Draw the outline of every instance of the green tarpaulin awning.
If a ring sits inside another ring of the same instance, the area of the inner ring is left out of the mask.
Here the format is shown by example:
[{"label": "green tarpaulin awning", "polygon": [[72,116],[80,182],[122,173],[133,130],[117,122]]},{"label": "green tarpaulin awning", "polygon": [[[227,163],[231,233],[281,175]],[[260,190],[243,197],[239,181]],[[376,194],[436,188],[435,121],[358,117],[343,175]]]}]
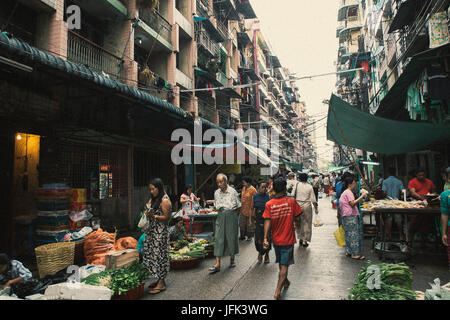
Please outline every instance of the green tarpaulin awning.
[{"label": "green tarpaulin awning", "polygon": [[282,162],[286,164],[292,168],[298,171],[302,171],[303,169],[303,164],[301,163],[291,162],[284,159],[281,159],[281,163]]},{"label": "green tarpaulin awning", "polygon": [[[385,154],[399,154],[423,150],[427,147],[435,143],[442,142],[450,142],[450,125],[439,125],[428,123],[409,122],[397,121],[375,116],[369,113],[360,110],[334,95],[332,95],[329,107],[327,125],[327,139],[342,145],[346,145],[345,138],[351,147],[363,150]],[[341,128],[340,129],[336,120],[335,114]]]}]

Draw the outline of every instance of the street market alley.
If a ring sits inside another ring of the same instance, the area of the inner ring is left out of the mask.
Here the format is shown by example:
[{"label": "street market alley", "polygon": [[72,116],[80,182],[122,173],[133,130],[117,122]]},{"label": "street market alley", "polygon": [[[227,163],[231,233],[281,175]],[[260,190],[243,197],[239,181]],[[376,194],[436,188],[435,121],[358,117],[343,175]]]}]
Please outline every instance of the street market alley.
[{"label": "street market alley", "polygon": [[[236,269],[228,269],[229,259],[225,259],[222,263],[222,271],[211,276],[208,272],[208,267],[213,265],[215,260],[211,258],[203,260],[197,268],[190,270],[181,270],[171,271],[166,281],[168,290],[154,296],[145,293],[143,299],[164,300],[272,300],[278,276],[278,265],[274,263],[275,255],[273,249],[270,254],[271,264],[257,264],[257,255],[253,241],[240,241],[240,252],[236,259],[237,265]],[[282,298],[288,300],[336,300],[347,299],[351,287],[365,262],[353,260],[344,256],[344,249],[338,246],[333,234],[337,227],[336,210],[332,209],[330,198],[324,198],[319,201],[319,214],[325,225],[313,228],[312,242],[308,248],[300,248],[296,244],[294,259],[296,264],[289,268],[290,288],[282,293]],[[407,262],[413,273],[413,289],[423,291],[429,288],[429,283],[439,276],[443,283],[450,281],[450,277],[447,270],[445,257],[432,256],[416,256]],[[380,262],[376,254],[371,251],[371,239],[364,239],[364,253],[368,260]]]}]

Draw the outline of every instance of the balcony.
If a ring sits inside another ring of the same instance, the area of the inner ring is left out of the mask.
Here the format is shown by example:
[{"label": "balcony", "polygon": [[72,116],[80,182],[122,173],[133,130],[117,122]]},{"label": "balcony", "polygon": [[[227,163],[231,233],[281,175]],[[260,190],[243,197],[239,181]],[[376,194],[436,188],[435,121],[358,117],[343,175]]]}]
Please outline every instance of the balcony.
[{"label": "balcony", "polygon": [[228,79],[225,74],[221,71],[220,70],[217,74],[217,81],[219,81],[222,86],[227,87],[228,87]]},{"label": "balcony", "polygon": [[228,40],[229,34],[228,27],[217,19],[216,18],[217,28],[217,29],[224,39]]},{"label": "balcony", "polygon": [[194,87],[193,80],[185,74],[180,70],[178,69],[176,69],[176,82],[186,89],[190,90],[194,89]]},{"label": "balcony", "polygon": [[204,31],[196,32],[195,39],[198,45],[204,49],[209,55],[213,57],[216,56],[220,56],[220,51],[219,46],[215,41],[211,40],[208,34]]},{"label": "balcony", "polygon": [[86,66],[98,73],[104,72],[114,79],[120,78],[118,72],[121,59],[100,46],[85,38],[70,30],[68,31],[68,41],[67,56],[68,60],[78,64]]},{"label": "balcony", "polygon": [[158,35],[169,43],[171,43],[171,39],[172,27],[171,25],[158,11],[154,12],[148,9],[145,9],[139,12],[139,18],[155,31]]},{"label": "balcony", "polygon": [[19,0],[19,2],[21,2],[25,5],[29,6],[37,11],[54,12],[57,8],[57,0]]},{"label": "balcony", "polygon": [[197,16],[209,19],[210,15],[211,16],[210,12],[209,5],[208,1],[204,0],[197,0],[196,5]]},{"label": "balcony", "polygon": [[213,3],[214,3],[214,7],[216,11],[223,11],[227,13],[229,21],[230,20],[240,20],[236,5],[234,0],[214,0]]}]

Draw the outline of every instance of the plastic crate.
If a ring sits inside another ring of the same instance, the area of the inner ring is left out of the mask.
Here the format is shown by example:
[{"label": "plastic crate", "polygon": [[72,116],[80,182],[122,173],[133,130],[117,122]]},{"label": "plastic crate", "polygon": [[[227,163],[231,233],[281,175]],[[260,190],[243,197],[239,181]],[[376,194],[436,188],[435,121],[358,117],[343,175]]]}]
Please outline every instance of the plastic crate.
[{"label": "plastic crate", "polygon": [[192,233],[191,230],[191,225],[189,220],[185,221],[184,221],[186,233],[198,234],[203,232],[203,224],[198,222],[193,222],[192,227]]},{"label": "plastic crate", "polygon": [[47,217],[42,216],[38,216],[35,221],[36,226],[50,226],[57,227],[65,225],[65,226],[69,225],[70,220],[68,214],[64,214],[66,215],[54,216],[45,216]]},{"label": "plastic crate", "polygon": [[58,200],[56,201],[38,201],[37,206],[38,211],[53,211],[68,210],[69,208],[69,201],[67,200]]}]

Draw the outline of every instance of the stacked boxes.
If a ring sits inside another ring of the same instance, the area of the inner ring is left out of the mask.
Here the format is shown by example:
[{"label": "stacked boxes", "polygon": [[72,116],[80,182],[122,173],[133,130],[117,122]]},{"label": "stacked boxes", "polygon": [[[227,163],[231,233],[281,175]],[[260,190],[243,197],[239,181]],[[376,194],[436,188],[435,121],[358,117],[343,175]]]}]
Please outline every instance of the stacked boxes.
[{"label": "stacked boxes", "polygon": [[38,246],[50,243],[54,243],[59,235],[64,234],[70,229],[69,208],[69,193],[70,189],[64,184],[47,184],[38,189],[37,204],[38,216],[35,223],[36,227],[36,241]]}]

